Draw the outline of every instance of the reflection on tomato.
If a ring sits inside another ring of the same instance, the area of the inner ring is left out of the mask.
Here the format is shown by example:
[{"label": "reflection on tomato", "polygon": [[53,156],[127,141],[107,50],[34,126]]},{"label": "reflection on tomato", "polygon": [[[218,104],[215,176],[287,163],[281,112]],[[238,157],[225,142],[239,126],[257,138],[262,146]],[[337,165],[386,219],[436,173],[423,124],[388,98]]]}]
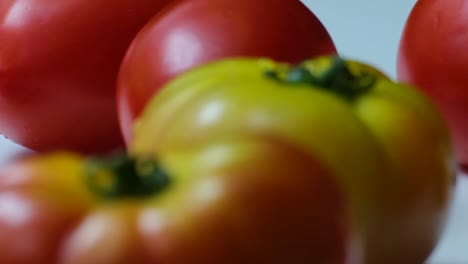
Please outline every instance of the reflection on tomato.
[{"label": "reflection on tomato", "polygon": [[326,29],[312,12],[298,0],[215,0],[193,1],[189,0],[175,2],[151,20],[134,41],[122,65],[118,86],[118,104],[121,127],[126,141],[130,140],[132,122],[138,117],[149,99],[163,84],[176,75],[196,65],[229,56],[266,56],[277,60],[295,63],[307,58],[322,54],[331,54],[336,52],[334,45]]},{"label": "reflection on tomato", "polygon": [[46,0],[5,0],[0,2],[0,132],[15,142],[32,149],[42,151],[56,149],[71,149],[86,152],[104,152],[122,144],[115,108],[115,83],[119,66],[131,41],[141,28],[168,0],[68,0],[64,1]]},{"label": "reflection on tomato", "polygon": [[467,1],[461,0],[419,0],[416,4],[410,14],[405,26],[400,43],[397,67],[398,78],[402,81],[415,85],[431,98],[441,111],[448,123],[455,145],[458,162],[464,166],[468,166],[468,53],[467,45],[468,41],[468,22]]}]

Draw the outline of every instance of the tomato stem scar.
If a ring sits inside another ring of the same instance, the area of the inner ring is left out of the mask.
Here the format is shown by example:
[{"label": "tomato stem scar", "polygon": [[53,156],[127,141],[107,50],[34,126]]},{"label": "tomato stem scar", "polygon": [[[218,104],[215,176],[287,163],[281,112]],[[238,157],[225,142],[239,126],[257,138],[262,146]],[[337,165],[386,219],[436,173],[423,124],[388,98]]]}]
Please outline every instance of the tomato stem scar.
[{"label": "tomato stem scar", "polygon": [[123,198],[141,198],[153,195],[163,191],[170,183],[170,178],[168,174],[153,158],[149,159],[144,159],[140,158],[136,159],[132,158],[125,153],[118,153],[106,159],[92,158],[88,159],[85,165],[85,171],[86,183],[93,193],[106,200],[113,200]]},{"label": "tomato stem scar", "polygon": [[264,72],[266,76],[280,82],[291,85],[306,84],[313,86],[315,88],[322,89],[336,94],[341,97],[349,100],[353,100],[372,89],[376,81],[376,77],[368,74],[364,74],[357,76],[352,73],[347,66],[345,61],[338,56],[333,59],[331,66],[323,72],[319,74],[312,73],[310,69],[303,64],[290,68],[284,75],[274,70],[270,69]]}]

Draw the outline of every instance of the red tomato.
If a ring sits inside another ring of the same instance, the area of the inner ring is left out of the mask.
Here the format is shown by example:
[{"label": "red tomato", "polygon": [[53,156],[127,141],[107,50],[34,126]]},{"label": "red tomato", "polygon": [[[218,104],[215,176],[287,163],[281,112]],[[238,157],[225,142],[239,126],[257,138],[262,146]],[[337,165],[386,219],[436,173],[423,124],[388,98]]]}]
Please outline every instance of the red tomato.
[{"label": "red tomato", "polygon": [[443,114],[447,121],[454,141],[459,163],[468,166],[468,76],[467,72],[468,66],[468,2],[463,0],[419,0],[411,12],[403,32],[399,49],[397,69],[398,77],[401,81],[413,84],[418,87],[431,97]]},{"label": "red tomato", "polygon": [[115,108],[115,82],[119,66],[131,41],[143,26],[168,0],[68,0],[64,1],[48,0],[2,0],[0,6],[0,132],[15,142],[32,149],[42,151],[57,149],[71,149],[83,152],[104,152],[122,144]]},{"label": "red tomato", "polygon": [[349,206],[341,187],[328,167],[304,151],[284,143],[280,139],[253,138],[206,142],[199,146],[158,152],[158,159],[124,156],[90,162],[85,157],[70,153],[43,154],[22,159],[0,168],[0,260],[2,264],[223,264],[281,264],[328,263],[332,264],[360,263],[361,246],[352,232],[354,226],[350,221]]},{"label": "red tomato", "polygon": [[194,66],[225,57],[240,56],[265,56],[281,61],[295,63],[320,54],[335,54],[336,50],[332,40],[325,28],[312,12],[298,0],[205,0],[201,1],[183,0],[174,3],[153,18],[138,35],[132,44],[124,60],[119,77],[117,97],[121,129],[127,142],[130,140],[132,123],[140,114],[149,99],[163,84],[176,75]]}]

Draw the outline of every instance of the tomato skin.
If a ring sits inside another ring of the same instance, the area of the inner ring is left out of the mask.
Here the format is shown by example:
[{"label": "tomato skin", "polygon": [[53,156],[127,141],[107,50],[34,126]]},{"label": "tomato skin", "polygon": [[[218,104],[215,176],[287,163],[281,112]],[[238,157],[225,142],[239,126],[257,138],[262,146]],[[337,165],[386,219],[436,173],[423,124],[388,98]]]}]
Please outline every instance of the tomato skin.
[{"label": "tomato skin", "polygon": [[468,65],[468,51],[465,46],[468,41],[468,16],[466,10],[466,1],[460,0],[449,1],[437,0],[422,0],[416,2],[407,20],[401,37],[397,62],[397,75],[399,80],[413,85],[418,88],[431,98],[443,114],[449,126],[454,143],[458,161],[463,166],[468,166],[468,106],[468,76],[466,72]]},{"label": "tomato skin", "polygon": [[361,262],[347,262],[349,250],[359,250],[349,237],[348,210],[340,189],[327,169],[318,161],[303,152],[272,138],[245,139],[216,141],[200,146],[159,153],[160,163],[174,180],[164,192],[140,198],[125,198],[109,201],[103,201],[93,194],[83,180],[83,157],[68,153],[44,154],[23,159],[3,168],[0,172],[0,258],[4,263],[13,264],[35,263],[40,264],[123,264],[127,263],[164,264],[206,263],[247,264],[269,263],[278,264],[290,263],[298,264],[315,262],[340,264]]},{"label": "tomato skin", "polygon": [[[452,149],[445,122],[430,101],[414,88],[390,80],[368,65],[352,62],[344,62],[349,71],[343,71],[342,64],[330,63],[336,60],[329,57],[319,57],[299,65],[292,65],[276,62],[269,59],[233,58],[218,61],[194,68],[172,80],[149,102],[142,115],[135,123],[134,131],[135,135],[129,150],[138,153],[153,150],[159,152],[180,147],[195,146],[211,140],[235,137],[270,136],[279,138],[315,156],[333,171],[337,181],[342,184],[353,218],[358,224],[364,248],[364,263],[400,263],[411,264],[424,262],[436,245],[445,225],[453,192],[453,184],[456,174]],[[344,76],[354,76],[348,85]],[[367,82],[369,75],[375,78],[371,85]],[[297,76],[305,76],[303,81],[298,81]],[[368,84],[356,88],[355,83]],[[325,79],[321,85],[316,82]],[[304,70],[313,76],[305,74]]]},{"label": "tomato skin", "polygon": [[144,1],[122,0],[115,1],[103,0],[88,1],[83,0],[55,1],[51,0],[4,0],[0,4],[0,130],[2,134],[18,144],[39,151],[45,151],[59,149],[69,149],[87,153],[106,152],[123,144],[119,129],[115,107],[115,83],[120,63],[133,38],[144,24],[169,0]]},{"label": "tomato skin", "polygon": [[317,55],[337,53],[330,36],[322,24],[308,8],[298,0],[287,1],[281,0],[223,0],[187,1],[182,0],[174,3],[153,18],[138,35],[132,44],[122,64],[118,82],[118,104],[120,125],[126,142],[130,141],[132,123],[139,115],[151,96],[168,80],[194,66],[225,57],[242,56],[263,56],[282,61],[294,63]]}]

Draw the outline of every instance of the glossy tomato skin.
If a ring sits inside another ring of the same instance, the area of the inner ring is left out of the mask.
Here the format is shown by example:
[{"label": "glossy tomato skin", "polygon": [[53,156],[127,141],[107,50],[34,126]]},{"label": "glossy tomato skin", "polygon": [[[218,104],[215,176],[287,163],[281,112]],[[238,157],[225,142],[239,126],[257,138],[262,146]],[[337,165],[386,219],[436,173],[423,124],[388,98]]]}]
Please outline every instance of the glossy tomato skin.
[{"label": "glossy tomato skin", "polygon": [[[364,264],[423,263],[437,244],[444,227],[453,191],[453,181],[456,174],[451,144],[445,122],[430,101],[414,88],[391,81],[374,68],[358,62],[345,61],[347,71],[340,61],[329,57],[319,57],[294,66],[266,59],[232,58],[206,64],[186,72],[168,83],[149,103],[142,115],[135,123],[135,135],[130,150],[137,152],[146,149],[160,151],[185,146],[195,146],[214,139],[273,136],[304,150],[320,160],[332,171],[338,182],[342,184],[353,218],[358,224],[364,250]],[[347,86],[345,77],[352,75],[351,84],[362,83],[363,87]],[[323,78],[330,78],[322,84],[316,83]],[[369,83],[369,76],[375,80]],[[297,76],[305,76],[302,81]]]},{"label": "glossy tomato skin", "polygon": [[184,0],[175,2],[151,20],[134,40],[123,62],[118,83],[118,103],[120,124],[126,141],[130,140],[132,123],[140,114],[150,97],[165,83],[176,75],[194,66],[225,57],[240,56],[263,56],[286,62],[295,63],[307,58],[323,54],[335,54],[336,50],[332,40],[325,28],[312,12],[298,0],[287,1],[281,0],[209,0],[199,1]]},{"label": "glossy tomato skin", "polygon": [[2,134],[17,143],[32,149],[42,151],[58,149],[71,149],[87,153],[106,152],[122,144],[115,108],[115,84],[119,66],[130,43],[140,29],[169,0],[143,1],[123,0],[95,0],[91,1],[81,0],[58,1],[48,0],[23,1],[19,0],[4,0],[0,4],[0,130]]},{"label": "glossy tomato skin", "polygon": [[158,153],[160,163],[172,179],[166,190],[156,194],[138,198],[125,198],[108,201],[101,200],[84,184],[83,157],[68,153],[56,153],[27,158],[1,169],[0,176],[0,256],[2,263],[15,264],[125,264],[132,263],[155,264],[191,264],[214,263],[233,264],[244,263],[300,264],[316,262],[340,264],[361,262],[352,256],[350,250],[359,250],[352,242],[346,220],[349,216],[341,188],[333,179],[329,171],[318,161],[301,151],[274,139],[250,139],[215,141],[202,146]]},{"label": "glossy tomato skin", "polygon": [[466,47],[468,40],[468,14],[466,10],[467,1],[461,0],[445,1],[441,0],[423,0],[417,1],[408,18],[401,39],[398,53],[397,70],[398,77],[401,81],[409,83],[420,89],[431,98],[441,111],[448,123],[455,145],[458,162],[464,166],[468,166],[468,75],[466,71],[468,67],[468,51]]}]

